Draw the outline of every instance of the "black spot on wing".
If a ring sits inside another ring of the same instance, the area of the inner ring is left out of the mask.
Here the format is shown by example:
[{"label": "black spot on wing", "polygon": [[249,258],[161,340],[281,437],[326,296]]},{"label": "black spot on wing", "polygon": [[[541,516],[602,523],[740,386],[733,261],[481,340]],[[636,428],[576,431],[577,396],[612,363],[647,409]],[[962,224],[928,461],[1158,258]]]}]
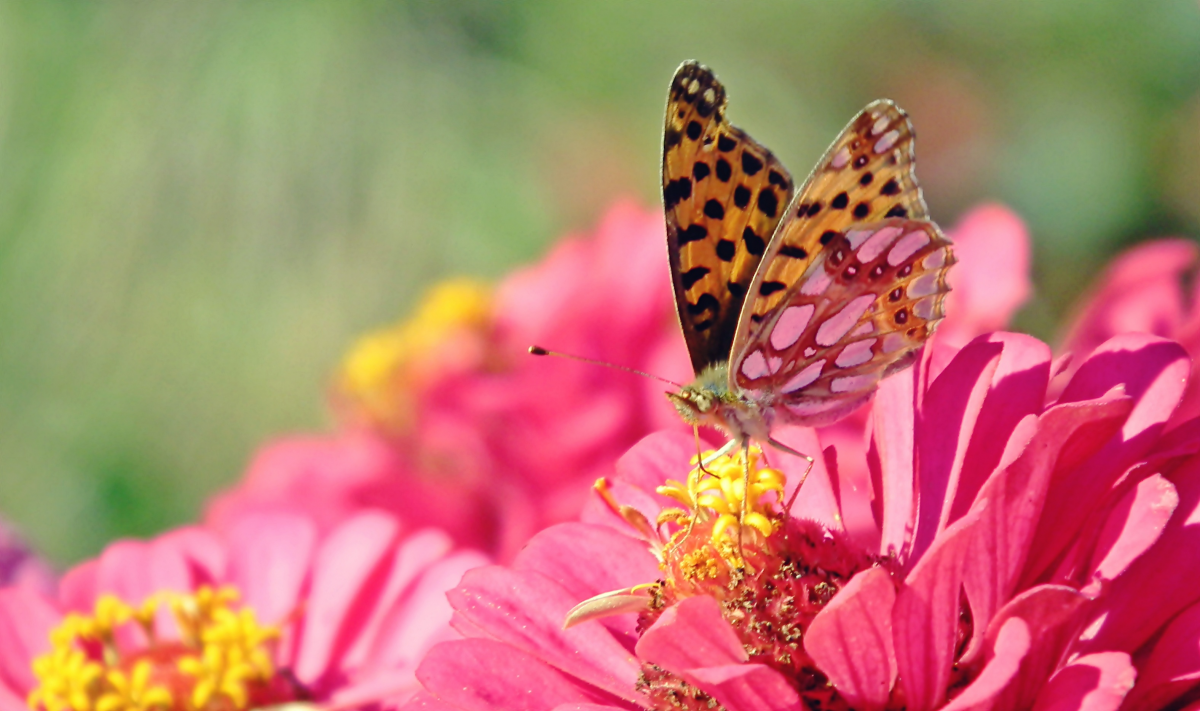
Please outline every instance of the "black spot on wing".
[{"label": "black spot on wing", "polygon": [[869,160],[867,155],[864,154],[859,156],[855,159],[853,164],[855,168],[861,168],[866,165]]},{"label": "black spot on wing", "polygon": [[828,230],[823,233],[819,239],[819,242],[823,245],[827,245],[835,238],[840,236],[839,232],[832,230]]},{"label": "black spot on wing", "polygon": [[869,214],[870,208],[868,203],[864,202],[860,202],[855,207],[853,211],[854,216],[859,219],[863,219]]},{"label": "black spot on wing", "polygon": [[785,283],[774,281],[764,281],[760,287],[760,294],[763,296],[768,296],[774,293],[784,290],[786,287]]},{"label": "black spot on wing", "polygon": [[725,135],[720,135],[717,144],[719,150],[722,152],[728,152],[734,149],[737,144],[735,140]]},{"label": "black spot on wing", "polygon": [[719,259],[726,262],[731,262],[736,254],[736,245],[733,241],[722,239],[716,244],[716,253]]},{"label": "black spot on wing", "polygon": [[747,151],[743,151],[741,159],[743,171],[749,176],[753,176],[763,168],[764,164],[759,158]]},{"label": "black spot on wing", "polygon": [[732,170],[730,164],[723,158],[719,158],[716,164],[716,174],[719,180],[723,182],[728,182],[731,176]]},{"label": "black spot on wing", "polygon": [[743,185],[739,185],[735,189],[733,197],[736,206],[743,209],[748,206],[751,196],[750,190]]},{"label": "black spot on wing", "polygon": [[680,131],[673,129],[667,129],[664,133],[664,143],[665,149],[670,149],[680,144],[682,140],[682,135]]},{"label": "black spot on wing", "polygon": [[773,190],[769,188],[765,188],[759,193],[757,204],[760,211],[772,218],[776,216],[778,209],[778,198]]},{"label": "black spot on wing", "polygon": [[768,178],[770,183],[778,186],[782,188],[788,188],[788,181],[782,174],[775,170],[770,170]]},{"label": "black spot on wing", "polygon": [[706,203],[703,209],[704,214],[710,218],[715,219],[723,219],[724,215],[724,208],[720,202],[714,199],[710,199]]},{"label": "black spot on wing", "polygon": [[893,178],[888,181],[880,188],[880,192],[882,195],[891,196],[898,194],[900,192],[900,188],[896,180]]},{"label": "black spot on wing", "polygon": [[834,209],[844,209],[848,204],[848,194],[844,191],[834,197],[829,206]]},{"label": "black spot on wing", "polygon": [[671,209],[681,201],[690,197],[692,192],[692,184],[690,179],[685,177],[668,182],[664,189],[664,201],[667,209]]},{"label": "black spot on wing", "polygon": [[765,249],[765,243],[764,239],[756,234],[750,227],[745,227],[743,234],[743,240],[749,254],[757,256],[761,256]]},{"label": "black spot on wing", "polygon": [[697,140],[702,134],[702,127],[700,123],[694,120],[687,125],[686,132],[688,137],[693,140]]},{"label": "black spot on wing", "polygon": [[873,174],[869,170],[861,176],[859,181],[861,186],[865,186],[870,185],[874,178]]},{"label": "black spot on wing", "polygon": [[689,289],[697,282],[710,272],[709,267],[699,266],[691,269],[681,274],[681,279],[685,290]]},{"label": "black spot on wing", "polygon": [[707,229],[703,226],[698,224],[694,224],[684,229],[679,231],[679,236],[678,243],[680,247],[691,242],[702,240],[707,237]]},{"label": "black spot on wing", "polygon": [[706,292],[699,297],[696,303],[687,303],[687,311],[693,315],[697,315],[709,310],[715,312],[719,310],[720,304],[718,300],[711,294]]},{"label": "black spot on wing", "polygon": [[884,217],[906,217],[908,213],[907,209],[899,205],[897,205],[888,210]]},{"label": "black spot on wing", "polygon": [[808,255],[807,251],[802,248],[784,244],[779,250],[779,254],[785,256],[798,259],[806,259]]},{"label": "black spot on wing", "polygon": [[816,201],[809,206],[806,214],[808,217],[812,217],[818,214],[822,208],[822,205],[820,201]]},{"label": "black spot on wing", "polygon": [[709,175],[711,170],[707,163],[698,160],[693,167],[693,177],[696,182],[704,179]]}]

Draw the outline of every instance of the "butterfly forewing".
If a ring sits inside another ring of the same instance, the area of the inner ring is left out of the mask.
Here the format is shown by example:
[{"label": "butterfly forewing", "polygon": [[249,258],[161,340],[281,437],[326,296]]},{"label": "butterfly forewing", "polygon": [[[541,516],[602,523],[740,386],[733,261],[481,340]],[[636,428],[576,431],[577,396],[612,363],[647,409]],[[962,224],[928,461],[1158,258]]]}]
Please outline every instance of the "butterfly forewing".
[{"label": "butterfly forewing", "polygon": [[735,341],[735,347],[785,298],[787,286],[798,280],[811,263],[813,255],[825,249],[852,224],[868,223],[889,218],[928,219],[927,209],[915,173],[914,132],[906,113],[889,100],[879,100],[871,103],[850,122],[820,160],[793,201],[768,248],[759,284],[747,306],[749,311]]},{"label": "butterfly forewing", "polygon": [[770,240],[792,197],[793,180],[773,154],[725,119],[726,91],[710,70],[696,62],[687,62],[678,69],[670,87],[664,130],[662,179],[669,252],[678,311],[693,367],[698,373],[710,364],[728,361],[745,297]]},{"label": "butterfly forewing", "polygon": [[780,307],[767,316],[731,361],[731,378],[744,390],[769,391],[778,395],[778,412],[809,424],[837,417],[869,396],[880,379],[908,364],[943,315],[947,273],[954,260],[949,241],[931,221],[890,218],[878,222],[851,226],[817,253],[808,272],[787,290]]}]

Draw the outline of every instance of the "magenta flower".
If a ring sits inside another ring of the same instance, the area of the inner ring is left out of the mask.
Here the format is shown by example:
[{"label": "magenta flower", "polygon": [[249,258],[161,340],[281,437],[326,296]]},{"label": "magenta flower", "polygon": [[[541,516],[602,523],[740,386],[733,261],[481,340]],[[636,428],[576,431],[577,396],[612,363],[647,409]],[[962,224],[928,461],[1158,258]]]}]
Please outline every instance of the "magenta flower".
[{"label": "magenta flower", "polygon": [[1149,336],[1121,336],[1102,345],[1079,368],[1056,402],[1045,405],[1052,360],[1048,346],[1026,336],[996,334],[972,340],[935,375],[928,355],[918,367],[885,382],[871,409],[867,482],[845,478],[845,454],[809,429],[779,433],[800,450],[823,453],[787,516],[778,503],[791,500],[801,470],[791,457],[771,456],[776,469],[762,468],[752,452],[751,494],[742,492],[743,462],[731,459],[688,473],[695,446],[688,436],[667,431],[645,439],[620,461],[616,478],[585,511],[583,522],[558,525],[537,535],[509,566],[471,570],[452,594],[453,626],[467,638],[435,646],[416,672],[425,689],[407,709],[911,709],[1069,709],[1160,708],[1195,691],[1200,683],[1200,567],[1192,521],[1200,517],[1200,436],[1160,434],[1184,391],[1189,362],[1179,345]]},{"label": "magenta flower", "polygon": [[[462,544],[494,551],[505,561],[538,529],[577,517],[592,481],[610,471],[614,460],[642,437],[661,428],[682,427],[659,382],[585,364],[527,355],[532,343],[684,381],[691,372],[674,309],[665,261],[663,215],[622,202],[611,209],[592,234],[563,240],[541,263],[508,276],[494,291],[462,279],[437,286],[412,318],[394,328],[366,336],[346,360],[335,392],[347,431],[331,436],[301,437],[272,444],[258,456],[242,482],[210,507],[209,520],[219,526],[228,515],[282,505],[307,508],[322,527],[331,526],[363,505],[384,508],[411,522],[438,522]],[[952,233],[959,256],[949,314],[939,331],[957,346],[984,332],[1003,327],[1028,295],[1028,237],[1019,219],[1005,208],[987,205],[969,213]],[[863,447],[866,409],[826,431],[828,439],[842,447]],[[985,273],[991,289],[972,288],[976,275]],[[853,461],[865,478],[865,452]]]},{"label": "magenta flower", "polygon": [[[1118,256],[1084,298],[1064,338],[1063,351],[1080,358],[1113,336],[1124,333],[1150,333],[1177,341],[1195,358],[1200,355],[1200,309],[1197,305],[1200,285],[1194,285],[1191,294],[1184,287],[1184,281],[1195,274],[1198,249],[1193,241],[1181,239],[1164,239],[1139,245]],[[1200,393],[1195,377],[1182,403],[1172,419],[1172,427],[1200,415]]]},{"label": "magenta flower", "polygon": [[392,516],[363,509],[322,537],[308,518],[292,513],[250,514],[233,523],[225,536],[200,528],[182,528],[149,541],[120,541],[109,546],[99,558],[79,565],[63,577],[56,596],[46,597],[24,586],[0,590],[0,710],[13,711],[30,707],[50,711],[121,711],[127,709],[229,711],[301,701],[332,707],[394,707],[413,694],[415,664],[432,644],[455,636],[446,625],[450,615],[443,593],[466,570],[484,561],[478,554],[453,550],[447,535],[432,529],[405,532]]}]

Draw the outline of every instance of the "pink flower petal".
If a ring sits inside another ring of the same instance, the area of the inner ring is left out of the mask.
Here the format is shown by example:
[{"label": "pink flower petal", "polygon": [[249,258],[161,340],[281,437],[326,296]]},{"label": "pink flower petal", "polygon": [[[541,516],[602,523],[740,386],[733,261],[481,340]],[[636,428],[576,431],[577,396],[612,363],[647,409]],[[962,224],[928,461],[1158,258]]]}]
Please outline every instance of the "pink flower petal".
[{"label": "pink flower petal", "polygon": [[931,385],[924,401],[916,431],[919,469],[917,485],[920,503],[916,528],[913,532],[910,565],[918,559],[948,522],[949,507],[975,423],[1002,355],[1003,344],[990,342],[985,338],[978,338],[961,351]]},{"label": "pink flower petal", "polygon": [[893,613],[893,627],[899,684],[904,689],[909,711],[926,711],[940,705],[944,700],[953,661],[958,619],[959,601],[963,564],[979,521],[978,512],[970,512],[941,534],[916,565],[897,595]]},{"label": "pink flower petal", "polygon": [[1187,354],[1178,344],[1145,334],[1127,334],[1112,338],[1093,353],[1080,367],[1060,397],[1060,403],[1096,398],[1117,386],[1123,386],[1135,405],[1120,433],[1086,463],[1057,475],[1047,495],[1046,508],[1056,512],[1056,516],[1043,518],[1035,535],[1040,544],[1034,551],[1028,566],[1027,580],[1046,572],[1074,541],[1089,516],[1107,495],[1116,479],[1147,454],[1180,401],[1191,365]]},{"label": "pink flower petal", "polygon": [[0,711],[28,711],[29,708],[24,697],[5,685],[0,679]]},{"label": "pink flower petal", "polygon": [[1121,500],[1110,514],[1097,540],[1094,557],[1102,557],[1092,568],[1090,577],[1093,582],[1083,591],[1098,595],[1101,590],[1101,583],[1113,580],[1127,569],[1129,565],[1158,540],[1179,503],[1178,495],[1174,486],[1160,475],[1156,474],[1143,480]]},{"label": "pink flower petal", "polygon": [[853,577],[812,621],[804,639],[804,648],[853,708],[869,711],[882,708],[887,704],[891,688],[896,676],[896,664],[891,617],[896,594],[894,585],[888,572],[879,566],[862,571]]},{"label": "pink flower petal", "polygon": [[347,627],[354,624],[366,611],[361,609],[362,603],[377,596],[380,573],[390,561],[399,530],[396,520],[384,514],[368,510],[349,519],[332,531],[317,551],[312,573],[313,584],[305,611],[302,629],[302,641],[293,671],[301,681],[310,685],[316,685],[332,667],[351,640],[347,638]]},{"label": "pink flower petal", "polygon": [[[1171,475],[1171,480],[1175,485],[1180,502],[1174,515],[1157,542],[1134,562],[1125,573],[1115,580],[1101,602],[1103,613],[1102,622],[1092,636],[1081,645],[1083,652],[1100,652],[1113,649],[1136,650],[1144,644],[1174,616],[1200,599],[1200,587],[1178,581],[1200,579],[1200,559],[1195,554],[1200,548],[1200,457],[1192,457]],[[1146,605],[1145,600],[1154,600],[1156,604]]]},{"label": "pink flower petal", "polygon": [[970,437],[949,510],[943,514],[943,527],[965,513],[973,502],[979,489],[999,464],[1012,433],[1023,418],[1042,411],[1048,385],[1051,354],[1048,346],[1028,336],[1009,333],[993,333],[985,337],[987,342],[1003,344],[1003,350],[984,401],[974,425],[975,436]]},{"label": "pink flower petal", "polygon": [[1184,320],[1184,294],[1181,287],[1182,275],[1196,262],[1197,246],[1190,240],[1179,239],[1150,242],[1130,249],[1112,262],[1094,290],[1082,301],[1087,305],[1082,313],[1074,319],[1071,331],[1064,340],[1063,350],[1084,356],[1116,334],[1139,332],[1169,337],[1176,333]]},{"label": "pink flower petal", "polygon": [[374,634],[364,634],[364,639],[370,639],[369,655],[362,662],[363,668],[409,668],[415,666],[434,643],[457,637],[448,626],[453,612],[445,593],[458,583],[466,572],[486,564],[486,557],[474,552],[460,552],[444,558],[426,568],[402,598],[398,599],[378,625]]},{"label": "pink flower petal", "polygon": [[233,524],[229,532],[229,540],[235,543],[230,548],[230,578],[241,590],[244,602],[254,610],[259,620],[266,624],[279,624],[298,609],[316,541],[316,528],[306,516],[282,514],[246,515]]},{"label": "pink flower petal", "polygon": [[1159,709],[1171,706],[1173,701],[1200,684],[1200,603],[1180,613],[1166,628],[1161,637],[1154,643],[1151,653],[1141,666],[1142,672],[1137,685],[1129,696],[1127,709]]},{"label": "pink flower petal", "polygon": [[871,456],[867,458],[872,470],[872,482],[882,501],[879,514],[881,531],[880,554],[904,560],[915,508],[914,470],[915,466],[913,435],[917,399],[921,390],[915,386],[920,372],[916,367],[881,381],[872,408]]},{"label": "pink flower petal", "polygon": [[[634,685],[640,668],[629,651],[602,626],[594,623],[585,623],[563,631],[562,626],[568,612],[578,601],[546,576],[530,571],[519,572],[496,566],[469,571],[463,578],[461,586],[447,594],[455,611],[454,625],[461,630],[461,623],[466,622],[483,634],[506,643],[620,698],[635,701]],[[580,560],[580,565],[591,565],[591,561]]]},{"label": "pink flower petal", "polygon": [[813,467],[805,480],[804,473],[808,466],[808,461],[768,447],[766,453],[770,465],[783,471],[787,478],[785,490],[785,502],[804,478],[803,491],[795,500],[791,514],[798,518],[816,521],[831,530],[842,531],[841,512],[834,480],[817,431],[806,427],[786,426],[777,428],[771,433],[775,439],[797,451],[814,458]]},{"label": "pink flower petal", "polygon": [[1022,620],[1016,617],[1007,619],[999,630],[989,661],[971,683],[956,697],[943,707],[942,711],[965,711],[979,709],[991,709],[997,696],[1005,690],[1015,677],[1022,661],[1030,649],[1030,631]]},{"label": "pink flower petal", "polygon": [[[361,668],[377,666],[381,661],[376,648],[382,631],[390,626],[390,615],[411,612],[435,625],[449,623],[450,607],[439,594],[437,609],[421,610],[404,609],[400,602],[407,594],[417,578],[428,571],[430,566],[447,554],[453,545],[447,534],[439,530],[426,529],[406,536],[393,551],[382,581],[378,586],[361,622],[355,631],[353,643],[345,649],[336,663],[340,668]],[[453,578],[445,581],[440,593],[452,588],[458,581],[463,571],[457,569]],[[405,628],[399,626],[397,633]]]},{"label": "pink flower petal", "polygon": [[1070,443],[1072,452],[1078,454],[1094,451],[1118,429],[1128,414],[1132,404],[1128,397],[1054,406],[1037,418],[1035,434],[1015,461],[1004,469],[997,471],[983,487],[972,510],[980,517],[980,524],[970,545],[971,551],[964,568],[964,585],[976,623],[976,635],[967,656],[974,656],[979,648],[981,634],[1001,606],[1011,596],[1029,553],[1034,532],[1042,515],[1044,499],[1052,474],[1063,458],[1063,449]]},{"label": "pink flower petal", "polygon": [[643,634],[636,647],[638,657],[658,665],[671,672],[682,675],[692,669],[700,667],[713,667],[746,662],[749,658],[738,636],[722,616],[720,602],[706,594],[685,599],[665,609],[657,621]]},{"label": "pink flower petal", "polygon": [[[610,699],[532,656],[507,644],[489,640],[473,639],[447,642],[434,647],[424,659],[417,671],[417,677],[426,689],[442,704],[467,711],[491,711],[496,708],[511,711],[548,711],[562,704],[577,703],[602,703]],[[421,698],[409,704],[405,709],[430,708],[422,705],[425,699]]]},{"label": "pink flower petal", "polygon": [[109,593],[135,603],[145,600],[152,594],[166,590],[186,592],[192,588],[192,571],[181,551],[174,549],[166,549],[149,542],[127,540],[117,542],[106,548],[99,559],[92,599],[89,605],[100,595]]},{"label": "pink flower petal", "polygon": [[1133,686],[1137,673],[1130,661],[1129,654],[1122,652],[1104,652],[1076,658],[1053,676],[1040,693],[1032,711],[1115,711],[1122,706],[1122,701]]},{"label": "pink flower petal", "polygon": [[[512,567],[517,570],[532,570],[542,573],[561,585],[567,592],[581,600],[604,592],[625,588],[656,579],[660,574],[657,562],[645,542],[609,527],[578,523],[565,523],[546,529],[535,536],[515,558]],[[580,560],[605,560],[605,565],[579,565]]]},{"label": "pink flower petal", "polygon": [[1005,328],[1017,310],[1028,298],[1032,290],[1030,279],[1030,241],[1027,229],[1020,218],[1011,210],[999,204],[986,204],[969,211],[949,233],[959,262],[950,272],[949,280],[952,288],[947,303],[947,318],[938,331],[951,345],[961,346],[980,334]]},{"label": "pink flower petal", "polygon": [[37,683],[30,666],[33,658],[50,650],[49,632],[61,621],[61,616],[52,603],[33,590],[23,587],[0,588],[0,641],[0,687],[6,687],[18,695],[24,705],[24,695],[31,691]]},{"label": "pink flower petal", "polygon": [[994,703],[995,711],[1019,711],[1030,708],[1047,679],[1060,664],[1068,647],[1076,637],[1079,628],[1089,611],[1089,599],[1070,587],[1045,585],[1028,590],[1008,602],[988,625],[985,644],[995,649],[1006,625],[1013,619],[1020,619],[1030,636],[1038,642],[1023,656],[1019,670]]},{"label": "pink flower petal", "polygon": [[769,667],[758,664],[733,664],[724,666],[695,669],[684,676],[688,681],[711,695],[728,711],[799,711],[804,707],[798,695],[782,675]]},{"label": "pink flower petal", "polygon": [[[677,431],[659,431],[646,436],[625,453],[616,463],[617,476],[609,482],[614,496],[624,504],[643,512],[656,512],[666,506],[674,505],[672,501],[655,493],[655,488],[669,478],[682,479],[691,466],[688,461],[697,454],[694,436]],[[628,525],[594,495],[580,517],[583,522],[607,525],[625,534],[629,531]]]}]

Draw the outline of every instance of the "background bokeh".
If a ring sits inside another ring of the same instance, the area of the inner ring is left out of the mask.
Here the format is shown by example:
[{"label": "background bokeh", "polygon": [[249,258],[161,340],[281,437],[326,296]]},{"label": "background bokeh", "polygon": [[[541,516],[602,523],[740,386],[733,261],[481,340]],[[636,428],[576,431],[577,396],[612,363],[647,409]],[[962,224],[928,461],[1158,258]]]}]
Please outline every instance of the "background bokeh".
[{"label": "background bokeh", "polygon": [[196,517],[206,495],[236,477],[256,444],[275,433],[326,427],[325,391],[329,372],[357,333],[400,316],[427,284],[456,272],[491,277],[538,256],[563,231],[586,229],[614,197],[631,194],[656,205],[662,107],[669,78],[681,59],[698,58],[716,69],[731,93],[731,116],[802,176],[845,122],[868,100],[887,95],[909,110],[919,131],[920,176],[933,214],[945,225],[980,200],[1003,200],[1029,221],[1035,243],[1038,295],[1018,325],[1049,339],[1073,300],[1115,250],[1147,237],[1200,232],[1200,9],[1195,0],[886,1],[620,2],[220,2],[0,2],[0,509],[60,564],[95,552],[113,536],[147,534]]}]

